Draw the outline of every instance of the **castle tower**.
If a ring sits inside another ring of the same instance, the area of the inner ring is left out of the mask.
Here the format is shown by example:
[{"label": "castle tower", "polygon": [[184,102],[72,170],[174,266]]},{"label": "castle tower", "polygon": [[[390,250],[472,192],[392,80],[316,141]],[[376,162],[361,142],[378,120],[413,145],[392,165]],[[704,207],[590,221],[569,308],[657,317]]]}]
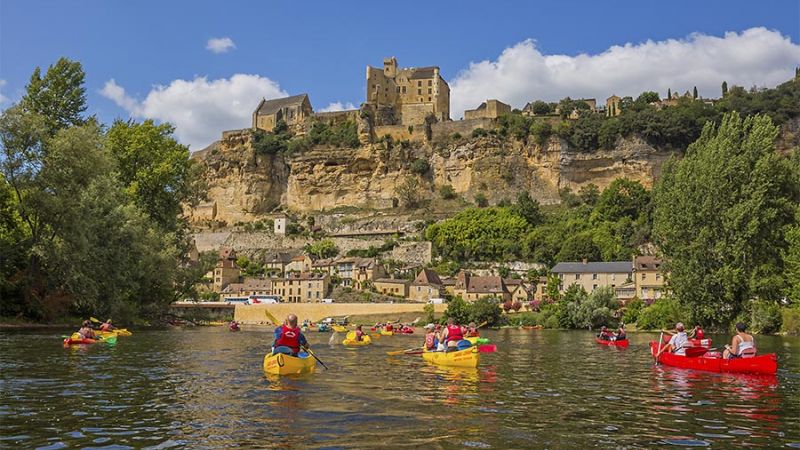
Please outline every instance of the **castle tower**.
[{"label": "castle tower", "polygon": [[395,57],[388,58],[384,58],[383,62],[384,68],[384,75],[388,78],[394,79],[397,74],[397,61]]}]

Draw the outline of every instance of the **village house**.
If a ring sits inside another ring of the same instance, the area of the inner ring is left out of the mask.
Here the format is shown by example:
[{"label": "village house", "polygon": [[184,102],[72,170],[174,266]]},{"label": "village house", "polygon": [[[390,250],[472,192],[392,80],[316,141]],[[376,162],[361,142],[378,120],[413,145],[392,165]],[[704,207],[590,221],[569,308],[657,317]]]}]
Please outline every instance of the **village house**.
[{"label": "village house", "polygon": [[399,68],[395,57],[383,59],[383,68],[366,67],[366,103],[378,109],[383,108],[390,108],[394,110],[394,114],[400,125],[417,125],[424,124],[427,117],[431,116],[440,121],[450,120],[450,90],[449,86],[440,73],[439,67]]},{"label": "village house", "polygon": [[248,297],[252,295],[260,296],[272,294],[272,283],[270,279],[254,278],[245,278],[242,283],[232,283],[222,290],[219,298],[223,301],[237,297]]},{"label": "village house", "polygon": [[312,267],[312,259],[307,255],[303,254],[293,256],[290,261],[285,267],[285,272],[307,272],[311,271]]},{"label": "village house", "polygon": [[505,114],[510,114],[512,110],[511,106],[495,99],[489,99],[479,105],[476,109],[464,111],[464,120],[486,118],[495,119]]},{"label": "village house", "polygon": [[446,295],[452,296],[456,295],[454,293],[455,286],[457,282],[456,278],[452,277],[447,277],[445,278],[441,278],[442,284]]},{"label": "village house", "polygon": [[512,287],[514,288],[508,287],[511,294],[511,300],[514,302],[519,302],[524,305],[530,301],[532,297],[528,288],[524,284],[520,283]]},{"label": "village house", "polygon": [[365,288],[376,279],[386,277],[386,272],[384,266],[378,262],[375,258],[357,258],[354,264],[352,281],[355,288],[361,290]]},{"label": "village house", "polygon": [[662,264],[662,260],[654,256],[637,256],[633,258],[633,268],[635,287],[635,296],[641,299],[658,299],[662,297],[665,287],[664,275],[661,269]]},{"label": "village house", "polygon": [[422,269],[410,285],[408,298],[414,301],[423,302],[427,302],[434,298],[442,298],[444,290],[441,280],[436,272],[430,269]]},{"label": "village house", "polygon": [[301,124],[314,113],[307,93],[288,97],[268,100],[262,99],[255,110],[252,115],[252,128],[272,132],[279,120],[283,120],[287,125],[291,126]]},{"label": "village house", "polygon": [[267,273],[281,276],[286,272],[288,267],[292,261],[294,255],[287,252],[276,252],[265,255],[264,266]]},{"label": "village house", "polygon": [[380,294],[406,298],[409,296],[409,289],[411,281],[403,279],[381,278],[374,280],[373,289]]},{"label": "village house", "polygon": [[231,283],[239,282],[240,269],[236,263],[236,255],[234,250],[229,248],[222,248],[219,252],[219,257],[211,274],[212,284],[212,292],[221,293],[223,289]]},{"label": "village house", "polygon": [[547,285],[548,279],[545,275],[537,278],[536,283],[533,290],[533,299],[541,302],[546,298],[547,294]]},{"label": "village house", "polygon": [[312,271],[316,272],[325,273],[332,276],[336,274],[336,258],[324,258],[313,261],[311,265]]},{"label": "village house", "polygon": [[561,293],[565,292],[570,286],[577,284],[590,293],[599,288],[604,287],[610,287],[614,289],[618,286],[632,280],[632,264],[628,261],[604,262],[588,262],[585,260],[581,262],[560,262],[550,271],[558,276],[560,280],[559,289]]},{"label": "village house", "polygon": [[511,299],[511,293],[507,288],[502,278],[498,276],[474,276],[467,271],[462,271],[458,274],[456,283],[454,287],[454,295],[459,296],[466,301],[474,301],[486,297],[495,297],[502,301]]},{"label": "village house", "polygon": [[271,278],[272,288],[272,295],[276,295],[280,296],[283,302],[292,302],[296,303],[303,302],[319,302],[328,294],[330,278],[327,274],[304,272],[306,273],[291,273],[285,277]]}]

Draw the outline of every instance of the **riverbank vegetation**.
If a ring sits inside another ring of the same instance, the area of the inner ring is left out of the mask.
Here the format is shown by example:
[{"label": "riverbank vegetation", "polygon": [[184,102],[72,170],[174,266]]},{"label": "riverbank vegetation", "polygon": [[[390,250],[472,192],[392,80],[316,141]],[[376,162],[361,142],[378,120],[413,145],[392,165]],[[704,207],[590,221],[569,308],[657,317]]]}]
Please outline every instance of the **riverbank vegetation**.
[{"label": "riverbank vegetation", "polygon": [[188,148],[175,141],[171,125],[151,122],[117,121],[109,127],[100,124],[94,116],[86,116],[85,76],[80,63],[63,58],[43,73],[37,67],[20,102],[6,109],[0,117],[0,142],[3,151],[0,160],[0,243],[0,316],[22,317],[38,321],[49,321],[70,315],[111,317],[120,320],[154,316],[188,292],[207,269],[186,260],[190,243],[186,222],[182,218],[182,206],[194,204],[202,191]]}]

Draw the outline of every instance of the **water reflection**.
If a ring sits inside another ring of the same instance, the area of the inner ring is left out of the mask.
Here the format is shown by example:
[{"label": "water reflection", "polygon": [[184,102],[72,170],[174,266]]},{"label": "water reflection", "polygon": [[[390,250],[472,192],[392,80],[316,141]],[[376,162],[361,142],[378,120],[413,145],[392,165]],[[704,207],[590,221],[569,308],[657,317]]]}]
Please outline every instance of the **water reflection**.
[{"label": "water reflection", "polygon": [[797,338],[760,338],[760,349],[778,351],[780,368],[777,378],[696,372],[653,365],[645,343],[652,337],[632,334],[628,350],[596,345],[590,333],[531,330],[505,330],[489,333],[499,352],[483,355],[479,368],[451,368],[431,365],[418,356],[387,357],[386,351],[417,346],[420,337],[390,336],[355,351],[327,343],[331,334],[308,333],[315,352],[331,368],[314,374],[285,377],[264,375],[261,366],[271,338],[271,329],[250,329],[235,334],[219,329],[144,331],[120,340],[115,347],[97,345],[62,349],[58,332],[0,332],[0,447],[43,448],[92,446],[213,448],[230,446],[283,448],[324,447],[359,448],[392,445],[439,448],[650,447],[666,445],[789,446],[800,442],[800,368],[796,357],[800,344]]}]

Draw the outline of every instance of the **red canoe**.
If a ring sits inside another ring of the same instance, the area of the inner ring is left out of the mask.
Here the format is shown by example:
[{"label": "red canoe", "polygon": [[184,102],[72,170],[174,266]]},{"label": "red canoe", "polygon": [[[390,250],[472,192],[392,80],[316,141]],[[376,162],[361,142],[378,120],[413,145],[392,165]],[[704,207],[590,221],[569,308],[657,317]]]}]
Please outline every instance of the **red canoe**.
[{"label": "red canoe", "polygon": [[629,342],[628,339],[618,340],[613,341],[611,340],[605,340],[598,338],[596,338],[596,342],[599,344],[608,346],[612,346],[624,348],[629,346]]},{"label": "red canoe", "polygon": [[[746,358],[724,359],[720,357],[719,353],[709,354],[694,357],[690,357],[664,352],[659,358],[659,362],[665,365],[681,368],[714,372],[743,373],[752,374],[775,375],[777,371],[777,359],[775,353],[767,354]],[[651,350],[651,354],[654,355],[658,352],[658,342],[654,341],[650,343]]]}]

